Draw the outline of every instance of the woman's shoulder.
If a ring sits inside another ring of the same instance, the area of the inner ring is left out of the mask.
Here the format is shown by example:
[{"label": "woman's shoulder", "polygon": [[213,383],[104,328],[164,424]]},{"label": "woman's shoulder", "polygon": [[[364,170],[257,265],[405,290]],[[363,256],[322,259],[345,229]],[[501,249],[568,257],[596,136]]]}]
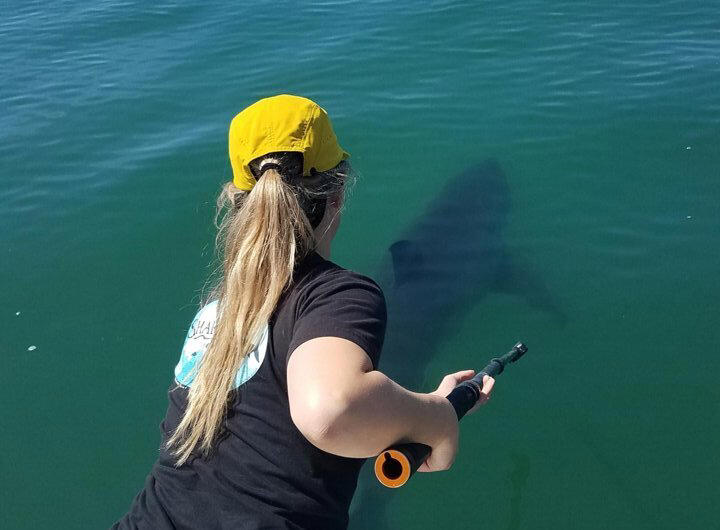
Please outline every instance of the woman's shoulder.
[{"label": "woman's shoulder", "polygon": [[304,315],[311,315],[315,318],[335,320],[349,316],[353,319],[359,318],[360,315],[383,321],[387,318],[387,310],[385,296],[379,284],[369,276],[341,266],[329,260],[324,260],[319,266],[301,282],[296,287],[294,295],[294,313],[296,319]]},{"label": "woman's shoulder", "polygon": [[367,275],[341,266],[330,260],[320,258],[321,260],[307,278],[305,283],[306,291],[311,292],[329,290],[332,292],[338,292],[350,289],[363,289],[374,293],[382,297],[383,295],[382,288],[374,279]]},{"label": "woman's shoulder", "polygon": [[362,348],[376,368],[384,339],[387,316],[385,299],[381,288],[373,279],[366,275],[340,266],[330,261],[326,260],[298,290],[294,308],[294,316],[292,338],[287,351],[293,352],[300,344],[317,337],[339,337],[353,342]]}]

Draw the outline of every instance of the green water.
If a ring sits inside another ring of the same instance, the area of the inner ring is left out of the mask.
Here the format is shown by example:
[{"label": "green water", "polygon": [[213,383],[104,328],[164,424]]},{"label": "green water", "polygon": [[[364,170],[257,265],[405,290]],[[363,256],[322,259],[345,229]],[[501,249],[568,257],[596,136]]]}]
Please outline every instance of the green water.
[{"label": "green water", "polygon": [[225,134],[232,115],[260,97],[284,92],[310,96],[326,108],[359,176],[332,251],[335,262],[373,276],[381,274],[387,249],[434,198],[440,186],[472,164],[493,157],[506,173],[512,205],[503,239],[510,253],[533,266],[567,318],[564,323],[518,296],[491,290],[475,303],[465,304],[424,371],[427,392],[448,372],[477,367],[521,338],[531,349],[526,359],[498,382],[491,405],[463,422],[461,450],[452,471],[418,476],[406,488],[387,492],[386,526],[404,528],[634,528],[717,528],[720,422],[719,360],[720,170],[720,29],[717,2],[474,2],[393,2],[221,3],[63,2],[44,4],[11,0],[0,9],[0,56],[4,78],[0,88],[0,341],[2,398],[0,528],[105,528],[126,511],[155,459],[167,388],[212,258],[214,195],[230,175]]}]

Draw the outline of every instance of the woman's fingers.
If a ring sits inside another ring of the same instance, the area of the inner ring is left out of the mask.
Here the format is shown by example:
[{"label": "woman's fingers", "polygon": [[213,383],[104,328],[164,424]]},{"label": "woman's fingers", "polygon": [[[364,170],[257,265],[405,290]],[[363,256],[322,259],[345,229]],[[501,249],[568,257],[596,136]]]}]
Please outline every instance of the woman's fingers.
[{"label": "woman's fingers", "polygon": [[469,369],[471,370],[465,370],[457,372],[455,374],[451,374],[456,377],[456,381],[458,384],[463,381],[470,379],[475,375],[475,370]]},{"label": "woman's fingers", "polygon": [[[465,370],[446,375],[442,380],[436,391],[433,394],[444,397],[450,394],[455,387],[462,382],[470,379],[475,376],[475,370]],[[485,404],[489,399],[495,383],[495,379],[488,375],[483,375],[483,385],[478,402],[467,412],[472,412],[476,410],[478,406]]]},{"label": "woman's fingers", "polygon": [[464,370],[458,372],[446,375],[443,379],[442,383],[452,384],[455,386],[460,383],[471,378],[475,375],[475,370]]},{"label": "woman's fingers", "polygon": [[490,398],[490,394],[494,386],[495,380],[491,376],[485,375],[483,378],[483,387],[481,391],[480,396],[476,404],[472,407],[468,413],[472,413],[480,406],[488,402]]},{"label": "woman's fingers", "polygon": [[490,398],[490,394],[492,391],[495,381],[491,376],[485,375],[483,378],[483,386],[478,401],[478,405],[485,404]]},{"label": "woman's fingers", "polygon": [[495,382],[494,378],[486,374],[483,378],[483,386],[481,394],[484,395],[486,400],[489,399],[489,396],[493,388]]},{"label": "woman's fingers", "polygon": [[472,378],[475,374],[475,370],[464,370],[446,375],[442,380],[435,393],[436,395],[447,396],[459,383]]}]

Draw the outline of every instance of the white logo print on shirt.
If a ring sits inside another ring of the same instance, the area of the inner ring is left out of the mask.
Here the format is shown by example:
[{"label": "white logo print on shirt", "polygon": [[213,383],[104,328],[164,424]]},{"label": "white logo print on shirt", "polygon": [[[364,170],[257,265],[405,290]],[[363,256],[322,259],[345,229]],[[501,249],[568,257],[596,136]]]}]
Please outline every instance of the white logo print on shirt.
[{"label": "white logo print on shirt", "polygon": [[[196,374],[196,369],[212,338],[215,328],[217,313],[217,301],[213,301],[201,309],[194,318],[187,335],[181,354],[180,359],[175,368],[174,374],[177,383],[186,387],[191,387]],[[234,388],[238,387],[249,380],[259,369],[265,357],[268,339],[269,328],[266,323],[260,334],[260,338],[255,343],[256,345],[245,358],[236,374]]]}]

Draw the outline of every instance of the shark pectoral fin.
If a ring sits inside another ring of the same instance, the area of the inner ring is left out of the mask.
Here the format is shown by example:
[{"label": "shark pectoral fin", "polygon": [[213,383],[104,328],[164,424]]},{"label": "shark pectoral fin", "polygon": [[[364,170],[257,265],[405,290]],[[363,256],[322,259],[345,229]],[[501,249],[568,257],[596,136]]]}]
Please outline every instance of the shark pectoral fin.
[{"label": "shark pectoral fin", "polygon": [[537,269],[527,260],[516,257],[511,258],[506,255],[499,270],[495,283],[495,290],[524,298],[530,306],[536,309],[550,313],[563,327],[568,318],[561,309],[556,299],[549,290]]},{"label": "shark pectoral fin", "polygon": [[392,244],[389,248],[392,257],[394,276],[394,282],[395,286],[399,286],[411,280],[422,268],[423,255],[420,247],[411,241],[407,240],[401,240]]}]

